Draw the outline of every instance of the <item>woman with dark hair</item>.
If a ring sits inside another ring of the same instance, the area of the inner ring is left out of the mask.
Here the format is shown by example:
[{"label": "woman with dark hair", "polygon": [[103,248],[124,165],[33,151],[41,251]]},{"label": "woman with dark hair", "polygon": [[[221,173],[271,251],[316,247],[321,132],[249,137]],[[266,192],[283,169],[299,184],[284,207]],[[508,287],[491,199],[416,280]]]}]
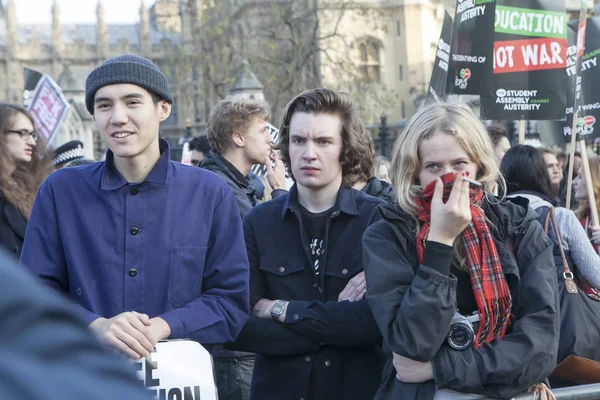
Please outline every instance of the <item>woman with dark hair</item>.
[{"label": "woman with dark hair", "polygon": [[[508,197],[523,197],[528,199],[530,207],[540,214],[545,212],[544,208],[556,207],[556,202],[552,197],[552,183],[542,153],[537,149],[527,145],[516,145],[505,154],[501,164],[501,168],[506,181]],[[563,249],[573,264],[568,266],[574,269],[594,287],[600,287],[600,256],[596,253],[578,219],[572,211],[562,207],[557,207],[554,212]]]},{"label": "woman with dark hair", "polygon": [[0,103],[0,243],[6,250],[19,256],[21,251],[27,223],[39,185],[51,171],[51,158],[44,144],[35,130],[33,118],[25,108],[14,104]]}]

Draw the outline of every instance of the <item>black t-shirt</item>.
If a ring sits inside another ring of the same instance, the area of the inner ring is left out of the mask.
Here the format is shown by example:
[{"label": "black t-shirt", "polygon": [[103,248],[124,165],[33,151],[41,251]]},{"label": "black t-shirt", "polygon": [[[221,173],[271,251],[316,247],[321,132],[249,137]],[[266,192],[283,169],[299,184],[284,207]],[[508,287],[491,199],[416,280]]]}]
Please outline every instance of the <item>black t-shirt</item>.
[{"label": "black t-shirt", "polygon": [[300,204],[300,210],[304,229],[308,239],[310,255],[311,253],[313,267],[316,275],[320,275],[320,263],[325,250],[323,244],[327,221],[332,213],[332,209],[327,210],[319,213],[312,213]]},{"label": "black t-shirt", "polygon": [[457,307],[461,315],[469,315],[478,310],[475,298],[473,291],[469,273],[465,271],[460,270],[453,265],[451,268],[451,272],[457,279],[457,286],[456,290],[457,300]]}]

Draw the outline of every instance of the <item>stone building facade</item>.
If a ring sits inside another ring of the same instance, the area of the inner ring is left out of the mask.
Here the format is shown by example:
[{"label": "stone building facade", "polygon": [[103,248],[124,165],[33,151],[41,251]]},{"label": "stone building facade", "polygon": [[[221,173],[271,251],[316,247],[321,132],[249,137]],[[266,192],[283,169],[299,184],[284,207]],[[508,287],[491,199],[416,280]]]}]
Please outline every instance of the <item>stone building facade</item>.
[{"label": "stone building facade", "polygon": [[[16,8],[21,3],[14,0],[0,0],[0,101],[23,102],[23,68],[27,67],[49,74],[62,88],[72,107],[55,141],[55,146],[76,138],[83,140],[88,157],[100,158],[104,152],[101,141],[94,132],[90,117],[83,105],[83,89],[87,74],[106,58],[123,53],[133,53],[151,58],[169,78],[175,101],[171,117],[161,126],[161,135],[176,144],[185,133],[187,120],[194,135],[202,133],[210,108],[233,88],[240,68],[252,69],[264,88],[259,88],[273,107],[275,121],[286,103],[301,90],[323,85],[348,91],[356,95],[364,109],[367,122],[377,123],[381,114],[386,114],[389,121],[400,121],[412,115],[428,84],[445,7],[450,11],[455,7],[451,0],[361,0],[358,8],[345,7],[343,0],[298,0],[293,2],[234,0],[158,0],[148,9],[142,4],[139,11],[139,21],[131,24],[107,24],[101,0],[96,5],[96,24],[62,24],[59,6],[55,0],[51,9],[52,23],[45,25],[21,24],[16,18]],[[296,32],[268,31],[265,26],[274,26],[289,17],[296,18],[299,34],[314,35],[303,42],[290,46]],[[289,85],[283,85],[288,75],[292,77]],[[283,2],[292,8],[282,8]],[[291,15],[281,15],[282,9]],[[295,67],[290,74],[288,66]]]}]

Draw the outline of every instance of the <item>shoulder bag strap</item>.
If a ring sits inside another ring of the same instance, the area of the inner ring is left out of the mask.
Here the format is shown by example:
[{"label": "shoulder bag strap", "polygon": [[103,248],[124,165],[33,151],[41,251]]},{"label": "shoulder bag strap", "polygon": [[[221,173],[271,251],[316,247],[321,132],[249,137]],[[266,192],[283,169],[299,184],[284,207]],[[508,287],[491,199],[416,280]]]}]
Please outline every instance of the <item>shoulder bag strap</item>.
[{"label": "shoulder bag strap", "polygon": [[548,235],[549,228],[549,224],[550,220],[552,221],[553,229],[557,242],[560,251],[563,267],[563,276],[568,293],[573,294],[577,294],[578,292],[577,286],[574,280],[574,276],[570,269],[562,246],[562,242],[555,217],[554,211],[554,207],[550,207],[550,208],[547,214],[544,226],[544,230]]}]

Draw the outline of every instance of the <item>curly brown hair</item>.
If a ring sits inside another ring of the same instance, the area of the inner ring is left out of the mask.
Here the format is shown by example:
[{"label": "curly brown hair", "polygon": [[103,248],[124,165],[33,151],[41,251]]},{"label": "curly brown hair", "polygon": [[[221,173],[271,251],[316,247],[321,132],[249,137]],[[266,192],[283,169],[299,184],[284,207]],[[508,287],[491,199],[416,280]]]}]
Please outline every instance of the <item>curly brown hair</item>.
[{"label": "curly brown hair", "polygon": [[5,198],[17,207],[25,217],[29,218],[35,197],[38,189],[41,183],[49,174],[52,170],[51,163],[52,159],[51,154],[41,138],[37,140],[30,162],[17,162],[13,171],[11,156],[6,149],[6,131],[11,129],[14,122],[14,117],[20,113],[27,117],[34,126],[34,121],[30,113],[23,107],[18,105],[0,102],[0,190],[1,196]]},{"label": "curly brown hair", "polygon": [[236,131],[245,133],[255,118],[259,118],[265,121],[269,121],[270,117],[269,106],[266,102],[261,100],[247,99],[228,96],[213,107],[210,113],[207,128],[207,135],[210,146],[217,153],[221,155],[225,153],[229,145],[232,141],[232,134]]},{"label": "curly brown hair", "polygon": [[342,122],[342,149],[340,155],[340,161],[342,165],[342,182],[344,186],[351,187],[363,176],[362,160],[370,157],[372,161],[372,148],[368,138],[369,134],[359,114],[358,105],[350,94],[342,92],[338,92],[325,88],[317,88],[305,91],[290,101],[284,109],[280,125],[278,142],[275,148],[280,151],[281,158],[291,175],[291,162],[289,154],[289,145],[290,133],[289,128],[291,119],[294,113],[301,112],[312,114],[329,114],[338,115]]}]

